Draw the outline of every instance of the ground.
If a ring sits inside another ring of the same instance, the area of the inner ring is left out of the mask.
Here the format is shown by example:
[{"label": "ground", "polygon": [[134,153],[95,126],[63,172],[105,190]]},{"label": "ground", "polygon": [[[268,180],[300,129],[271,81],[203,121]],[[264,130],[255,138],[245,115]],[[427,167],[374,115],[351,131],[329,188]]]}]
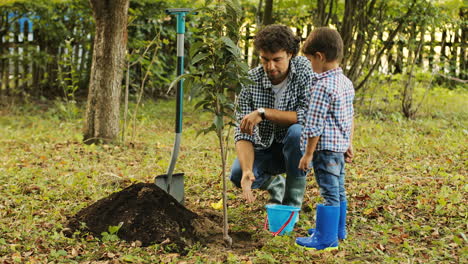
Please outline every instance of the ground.
[{"label": "ground", "polygon": [[[136,183],[118,192],[112,194],[80,210],[77,214],[70,217],[66,225],[65,234],[71,237],[90,234],[105,240],[112,234],[129,243],[134,242],[142,246],[147,246],[155,244],[172,244],[174,252],[183,254],[187,253],[186,247],[192,247],[196,242],[209,247],[224,246],[222,229],[219,225],[222,221],[222,217],[212,210],[205,210],[197,214],[187,209],[166,192],[153,183]],[[246,232],[231,233],[234,243],[232,250],[239,251],[251,251],[262,246],[260,243],[248,245],[252,240],[251,234]],[[108,227],[119,227],[111,232]]]},{"label": "ground", "polygon": [[[189,103],[185,109],[181,150],[175,172],[185,172],[185,209],[211,222],[202,222],[202,227],[212,224],[205,241],[196,242],[185,248],[186,252],[174,252],[174,243],[164,242],[146,246],[134,241],[124,241],[113,236],[115,228],[102,228],[107,234],[103,236],[66,236],[66,226],[70,218],[96,202],[119,192],[130,186],[152,183],[156,175],[165,173],[169,163],[174,137],[175,101],[145,102],[140,108],[134,127],[129,126],[123,143],[112,145],[82,145],[83,105],[77,107],[59,102],[54,105],[38,103],[2,106],[0,113],[0,262],[5,263],[467,263],[467,221],[468,115],[466,109],[467,93],[463,91],[451,91],[429,95],[416,120],[405,120],[398,111],[398,104],[391,110],[385,105],[379,105],[374,97],[372,107],[357,102],[355,145],[356,155],[354,162],[347,167],[347,188],[349,204],[348,239],[341,242],[339,250],[332,252],[305,251],[293,245],[295,237],[305,235],[308,228],[314,226],[315,205],[321,201],[313,175],[309,177],[304,204],[293,234],[289,236],[273,237],[264,229],[266,192],[256,191],[258,202],[248,205],[240,198],[241,190],[228,185],[228,200],[230,233],[234,238],[234,249],[226,249],[221,241],[221,211],[210,206],[221,199],[221,165],[215,134],[197,135],[199,129],[209,126],[213,120],[208,114],[197,112]],[[232,142],[228,149],[228,165],[235,159]],[[111,226],[119,225],[117,220]]]}]

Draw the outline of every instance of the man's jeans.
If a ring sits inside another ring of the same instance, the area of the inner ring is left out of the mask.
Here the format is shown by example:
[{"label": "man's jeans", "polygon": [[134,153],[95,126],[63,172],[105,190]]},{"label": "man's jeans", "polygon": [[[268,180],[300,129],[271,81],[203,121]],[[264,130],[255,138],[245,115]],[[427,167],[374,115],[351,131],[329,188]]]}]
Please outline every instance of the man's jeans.
[{"label": "man's jeans", "polygon": [[330,206],[340,206],[340,202],[346,201],[345,186],[344,188],[345,178],[345,168],[344,153],[322,150],[314,152],[313,162],[313,166],[317,183],[320,189],[320,194],[325,200],[325,205]]},{"label": "man's jeans", "polygon": [[[268,149],[260,150],[255,150],[255,158],[253,166],[253,171],[255,178],[255,180],[252,185],[252,189],[259,188],[263,186],[273,175],[277,175],[286,172],[287,177],[298,178],[305,177],[306,173],[298,168],[299,162],[302,156],[302,153],[300,149],[300,138],[302,126],[298,124],[294,124],[289,127],[286,135],[282,143],[274,142]],[[236,159],[232,166],[230,179],[237,187],[241,187],[242,171],[238,159]]]}]

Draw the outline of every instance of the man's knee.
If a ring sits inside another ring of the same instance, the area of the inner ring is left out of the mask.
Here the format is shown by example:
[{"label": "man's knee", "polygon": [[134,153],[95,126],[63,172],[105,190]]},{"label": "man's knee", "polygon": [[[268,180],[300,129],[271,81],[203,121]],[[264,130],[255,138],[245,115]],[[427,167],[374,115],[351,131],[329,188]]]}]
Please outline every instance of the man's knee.
[{"label": "man's knee", "polygon": [[236,159],[233,164],[231,170],[230,180],[232,181],[235,186],[240,188],[241,187],[242,171],[238,159]]},{"label": "man's knee", "polygon": [[301,133],[302,129],[302,125],[298,124],[294,124],[289,127],[286,135],[285,138],[284,144],[287,145],[299,145],[300,143]]}]

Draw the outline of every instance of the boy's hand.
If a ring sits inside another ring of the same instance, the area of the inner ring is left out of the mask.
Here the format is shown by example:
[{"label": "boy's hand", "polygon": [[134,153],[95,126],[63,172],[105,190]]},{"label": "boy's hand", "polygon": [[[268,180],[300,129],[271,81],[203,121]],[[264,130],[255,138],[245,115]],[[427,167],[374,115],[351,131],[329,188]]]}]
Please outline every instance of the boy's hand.
[{"label": "boy's hand", "polygon": [[299,163],[299,164],[298,168],[304,171],[307,171],[312,160],[313,156],[313,154],[306,154],[308,153],[304,154]]},{"label": "boy's hand", "polygon": [[344,155],[345,157],[345,162],[348,163],[352,163],[352,162],[354,155],[353,148],[351,144],[348,149],[345,153]]},{"label": "boy's hand", "polygon": [[243,197],[248,203],[252,203],[254,202],[256,198],[253,194],[251,187],[254,181],[255,181],[255,177],[252,171],[248,171],[243,173],[241,181],[241,186],[243,193]]}]

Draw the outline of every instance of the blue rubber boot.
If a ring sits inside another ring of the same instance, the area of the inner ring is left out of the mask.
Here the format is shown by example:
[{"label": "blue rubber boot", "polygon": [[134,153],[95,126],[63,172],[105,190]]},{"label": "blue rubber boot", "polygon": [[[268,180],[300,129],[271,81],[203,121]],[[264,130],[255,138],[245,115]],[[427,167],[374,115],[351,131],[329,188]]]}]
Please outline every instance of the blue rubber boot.
[{"label": "blue rubber boot", "polygon": [[340,202],[340,214],[338,226],[338,239],[346,239],[347,235],[346,226],[347,208],[347,201],[342,201],[344,202]]},{"label": "blue rubber boot", "polygon": [[[344,202],[340,202],[340,215],[338,227],[338,239],[342,240],[345,239],[346,239],[347,235],[346,229],[346,225],[347,205],[347,201],[342,201]],[[312,236],[315,232],[315,228],[312,228],[308,229],[308,234]]]},{"label": "blue rubber boot", "polygon": [[325,250],[333,250],[338,248],[338,226],[340,210],[340,206],[325,206],[320,204],[317,206],[316,221],[316,228],[313,236],[305,237],[300,237],[296,238],[296,244],[300,246],[304,247],[308,249]]}]

